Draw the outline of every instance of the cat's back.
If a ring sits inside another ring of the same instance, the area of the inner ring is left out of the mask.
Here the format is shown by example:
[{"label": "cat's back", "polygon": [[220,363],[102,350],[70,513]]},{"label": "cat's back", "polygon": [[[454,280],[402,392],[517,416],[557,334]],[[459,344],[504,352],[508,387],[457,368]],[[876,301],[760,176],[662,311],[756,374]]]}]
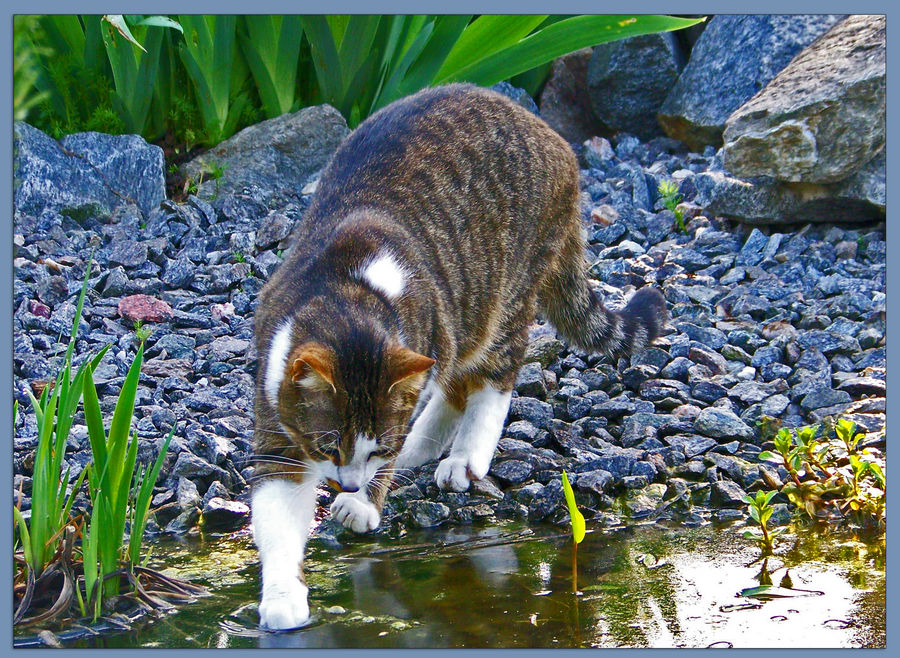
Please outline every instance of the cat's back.
[{"label": "cat's back", "polygon": [[395,102],[371,116],[358,127],[337,150],[322,176],[312,210],[314,214],[339,213],[354,205],[381,205],[385,202],[414,198],[429,191],[436,194],[467,193],[493,185],[506,188],[506,192],[527,203],[532,195],[522,193],[528,190],[546,196],[547,188],[561,178],[577,177],[577,166],[570,146],[543,121],[499,92],[467,84],[452,84],[425,90]]}]

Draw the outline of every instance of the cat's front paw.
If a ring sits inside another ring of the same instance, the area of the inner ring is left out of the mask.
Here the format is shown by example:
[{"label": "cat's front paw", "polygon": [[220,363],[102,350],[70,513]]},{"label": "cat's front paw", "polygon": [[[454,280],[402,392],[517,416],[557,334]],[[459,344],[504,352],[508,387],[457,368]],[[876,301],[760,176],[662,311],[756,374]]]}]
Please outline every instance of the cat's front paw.
[{"label": "cat's front paw", "polygon": [[308,587],[296,578],[288,578],[281,582],[276,587],[264,592],[259,608],[260,626],[265,629],[274,630],[288,630],[300,627],[309,619]]},{"label": "cat's front paw", "polygon": [[469,488],[471,480],[480,480],[486,475],[488,469],[475,468],[468,458],[449,456],[440,462],[435,472],[435,482],[440,489],[461,492],[465,491]]},{"label": "cat's front paw", "polygon": [[354,494],[339,493],[330,507],[331,515],[345,527],[358,534],[374,530],[378,527],[380,520],[380,512],[376,506]]}]

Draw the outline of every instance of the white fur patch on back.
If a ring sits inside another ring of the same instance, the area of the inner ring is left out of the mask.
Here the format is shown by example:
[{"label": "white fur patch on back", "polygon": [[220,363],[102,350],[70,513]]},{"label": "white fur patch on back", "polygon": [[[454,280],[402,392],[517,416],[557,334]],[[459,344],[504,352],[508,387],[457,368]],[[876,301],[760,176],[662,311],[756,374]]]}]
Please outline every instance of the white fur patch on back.
[{"label": "white fur patch on back", "polygon": [[374,288],[382,292],[390,299],[394,299],[400,296],[405,286],[406,273],[394,256],[388,253],[380,253],[368,262],[363,264],[359,270],[359,276]]},{"label": "white fur patch on back", "polygon": [[279,390],[285,374],[288,357],[291,345],[292,321],[288,318],[278,329],[274,334],[269,349],[269,353],[266,364],[266,370],[264,386],[267,397],[272,406],[277,408]]}]

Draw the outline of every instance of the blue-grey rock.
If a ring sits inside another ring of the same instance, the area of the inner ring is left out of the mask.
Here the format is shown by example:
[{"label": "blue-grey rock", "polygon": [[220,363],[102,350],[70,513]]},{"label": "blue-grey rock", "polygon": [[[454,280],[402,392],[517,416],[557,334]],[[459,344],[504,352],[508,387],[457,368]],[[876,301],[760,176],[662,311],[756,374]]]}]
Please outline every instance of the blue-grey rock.
[{"label": "blue-grey rock", "polygon": [[230,501],[220,497],[212,497],[203,507],[201,513],[201,522],[204,530],[234,531],[250,521],[250,508],[244,503],[237,501]]},{"label": "blue-grey rock", "polygon": [[656,120],[656,114],[675,82],[684,65],[684,55],[675,37],[670,32],[634,37],[595,46],[587,73],[587,84],[594,114],[605,125],[615,132],[627,132],[646,140],[662,134],[662,130]]},{"label": "blue-grey rock", "polygon": [[508,82],[504,81],[495,84],[490,88],[506,96],[534,114],[539,116],[539,109],[537,105],[528,93],[523,89],[514,86]]},{"label": "blue-grey rock", "polygon": [[724,409],[709,407],[701,411],[694,423],[695,430],[701,434],[712,438],[729,440],[736,439],[751,441],[755,438],[754,431],[732,412]]},{"label": "blue-grey rock", "polygon": [[741,498],[747,494],[739,485],[731,480],[719,480],[712,483],[710,493],[710,504],[717,507],[734,508],[744,507],[745,504]]},{"label": "blue-grey rock", "polygon": [[534,470],[532,465],[528,462],[515,459],[502,460],[491,465],[490,473],[502,483],[506,485],[520,484],[526,481]]},{"label": "blue-grey rock", "polygon": [[713,17],[693,48],[690,59],[659,111],[658,120],[668,135],[684,142],[692,149],[701,152],[705,145],[719,146],[722,142],[722,132],[730,115],[758,92],[803,49],[824,33],[844,16],[822,15],[723,14]]},{"label": "blue-grey rock", "polygon": [[724,133],[723,159],[727,169],[739,177],[769,176],[787,182],[824,184],[842,181],[855,173],[883,149],[885,138],[886,18],[882,15],[853,15],[840,22],[796,57],[758,94],[734,112],[728,119]]},{"label": "blue-grey rock", "polygon": [[267,209],[259,203],[232,193],[254,186],[262,190],[287,192],[298,196],[310,175],[322,168],[331,155],[350,132],[342,115],[330,105],[319,105],[306,108],[249,126],[183,166],[181,170],[186,177],[199,179],[202,173],[208,179],[212,166],[224,168],[222,176],[217,180],[207,180],[200,185],[197,196],[205,201],[217,197],[223,201],[222,211],[226,216],[241,220],[254,220],[267,214]]},{"label": "blue-grey rock", "polygon": [[508,418],[509,421],[524,420],[541,429],[548,429],[553,416],[553,409],[551,405],[543,401],[528,397],[518,397],[511,400]]},{"label": "blue-grey rock", "polygon": [[850,393],[845,390],[837,390],[826,388],[821,388],[811,392],[804,396],[800,404],[802,408],[808,411],[829,407],[841,404],[849,404],[851,401]]},{"label": "blue-grey rock", "polygon": [[414,500],[409,503],[408,512],[410,521],[416,526],[422,528],[428,528],[437,526],[445,522],[450,517],[450,510],[448,506],[443,503],[425,500]]}]

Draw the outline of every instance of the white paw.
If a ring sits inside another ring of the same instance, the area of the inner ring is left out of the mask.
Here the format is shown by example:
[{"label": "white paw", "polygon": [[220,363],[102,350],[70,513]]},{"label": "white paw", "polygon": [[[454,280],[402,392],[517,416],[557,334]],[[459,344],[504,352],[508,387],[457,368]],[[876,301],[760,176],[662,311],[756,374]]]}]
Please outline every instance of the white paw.
[{"label": "white paw", "polygon": [[356,533],[360,534],[377,529],[380,522],[380,514],[375,505],[352,494],[346,493],[339,493],[330,507],[331,515],[345,527]]},{"label": "white paw", "polygon": [[471,479],[480,479],[486,474],[486,470],[480,476],[472,471],[469,460],[465,458],[449,456],[440,462],[435,472],[435,480],[438,487],[442,490],[452,490],[458,492],[466,491],[469,488]]},{"label": "white paw", "polygon": [[307,598],[308,592],[308,587],[296,578],[288,578],[283,582],[278,583],[276,587],[269,589],[264,589],[262,600],[259,607],[260,623],[261,628],[273,630],[287,630],[297,628],[304,624],[309,618],[309,610]]}]

